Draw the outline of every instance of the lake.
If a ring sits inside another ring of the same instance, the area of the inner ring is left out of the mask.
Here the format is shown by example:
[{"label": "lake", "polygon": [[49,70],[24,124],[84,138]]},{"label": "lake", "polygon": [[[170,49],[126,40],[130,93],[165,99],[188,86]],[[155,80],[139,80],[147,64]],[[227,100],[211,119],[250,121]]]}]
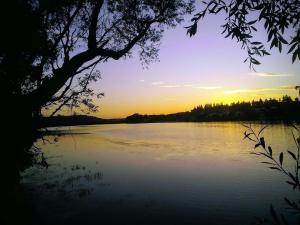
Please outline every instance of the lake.
[{"label": "lake", "polygon": [[[101,224],[166,225],[189,224],[231,225],[240,224],[250,224],[258,218],[270,218],[269,208],[271,203],[280,213],[286,213],[284,198],[296,199],[299,195],[299,191],[294,191],[286,182],[286,177],[277,171],[268,168],[259,162],[266,160],[252,154],[254,144],[247,140],[242,140],[245,129],[240,123],[222,122],[218,123],[172,123],[99,125],[50,128],[61,131],[65,134],[57,137],[46,136],[44,141],[40,140],[34,144],[43,151],[49,165],[48,169],[38,166],[30,167],[22,173],[22,184],[36,220],[41,224],[53,225],[80,224],[88,225]],[[275,152],[295,149],[290,128],[283,125],[271,125],[263,132],[267,144],[270,144]],[[252,126],[258,130],[263,126],[258,124]],[[284,164],[290,163],[285,159]]]}]

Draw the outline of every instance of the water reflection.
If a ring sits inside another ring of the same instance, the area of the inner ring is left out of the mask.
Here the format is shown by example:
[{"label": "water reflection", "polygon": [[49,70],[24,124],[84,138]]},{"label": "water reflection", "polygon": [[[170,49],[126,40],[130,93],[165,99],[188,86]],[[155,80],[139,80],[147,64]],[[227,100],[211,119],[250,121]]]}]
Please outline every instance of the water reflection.
[{"label": "water reflection", "polygon": [[[257,161],[256,157],[250,155],[251,144],[242,140],[244,128],[240,124],[234,123],[172,123],[168,124],[108,125],[72,127],[71,132],[79,134],[60,136],[58,142],[45,146],[41,141],[35,144],[42,148],[50,167],[46,170],[39,167],[34,167],[27,170],[22,174],[22,182],[28,195],[35,213],[41,217],[40,224],[197,224],[248,224],[256,217],[269,217],[268,207],[271,202],[279,203],[276,209],[284,210],[286,206],[282,200],[283,195],[294,200],[298,192],[292,192],[282,181],[281,175],[268,170]],[[273,148],[282,149],[293,145],[288,128],[280,125],[275,125],[264,132],[272,144]]]},{"label": "water reflection", "polygon": [[[23,176],[23,181],[26,181],[28,179],[32,180],[36,179],[37,181],[35,185],[34,189],[38,189],[43,192],[44,195],[48,191],[52,192],[49,194],[58,193],[60,198],[68,199],[76,197],[84,197],[91,194],[93,190],[88,184],[88,183],[101,181],[103,176],[102,172],[93,172],[90,170],[86,170],[86,166],[82,166],[78,165],[73,165],[69,168],[65,167],[63,168],[63,172],[57,172],[50,175],[46,175],[47,177],[43,180],[39,179],[37,171],[27,174]],[[104,186],[105,184],[100,183]]]}]

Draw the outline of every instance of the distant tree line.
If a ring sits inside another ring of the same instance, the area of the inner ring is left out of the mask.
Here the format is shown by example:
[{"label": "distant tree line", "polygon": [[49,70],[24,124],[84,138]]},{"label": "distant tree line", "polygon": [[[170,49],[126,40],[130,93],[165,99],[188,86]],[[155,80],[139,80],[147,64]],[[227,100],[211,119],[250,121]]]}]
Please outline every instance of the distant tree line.
[{"label": "distant tree line", "polygon": [[155,115],[142,115],[137,113],[127,117],[125,122],[132,123],[166,122],[194,122],[217,121],[282,121],[289,122],[293,121],[300,122],[300,102],[298,98],[293,99],[289,96],[285,95],[280,99],[276,99],[272,98],[264,100],[254,100],[250,102],[245,102],[245,101],[228,104],[212,104],[200,105],[194,108],[190,111],[171,114]]}]

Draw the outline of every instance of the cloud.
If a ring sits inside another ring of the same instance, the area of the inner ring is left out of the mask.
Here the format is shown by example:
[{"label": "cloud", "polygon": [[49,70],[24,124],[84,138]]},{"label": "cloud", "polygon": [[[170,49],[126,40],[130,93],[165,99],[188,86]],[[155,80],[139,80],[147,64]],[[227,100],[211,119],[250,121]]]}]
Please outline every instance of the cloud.
[{"label": "cloud", "polygon": [[285,77],[294,76],[293,74],[281,73],[274,73],[262,72],[258,72],[256,73],[252,73],[253,75],[261,77],[270,77],[268,78],[275,77]]},{"label": "cloud", "polygon": [[145,82],[145,80],[141,79],[143,80],[139,80],[139,82]]},{"label": "cloud", "polygon": [[165,83],[161,81],[156,81],[151,83],[153,85],[161,85]]},{"label": "cloud", "polygon": [[214,90],[224,88],[220,86],[201,86],[199,87],[194,87],[194,88],[206,90]]},{"label": "cloud", "polygon": [[[224,88],[220,86],[196,86],[193,84],[182,84],[184,85],[176,84],[163,84],[165,85],[161,85],[158,87],[165,88],[173,88],[184,87],[200,89],[205,90],[214,90]],[[156,82],[155,83],[157,86]]]},{"label": "cloud", "polygon": [[282,90],[282,88],[263,88],[259,89],[241,89],[227,90],[222,93],[227,94],[231,94],[246,93],[256,93],[270,91],[275,91]]},{"label": "cloud", "polygon": [[182,87],[179,85],[162,85],[159,87],[164,88],[173,88]]},{"label": "cloud", "polygon": [[250,92],[250,90],[246,89],[238,89],[236,90],[229,90],[222,92],[225,94],[232,94],[243,93]]},{"label": "cloud", "polygon": [[193,87],[195,85],[191,84],[184,84],[183,87]]}]

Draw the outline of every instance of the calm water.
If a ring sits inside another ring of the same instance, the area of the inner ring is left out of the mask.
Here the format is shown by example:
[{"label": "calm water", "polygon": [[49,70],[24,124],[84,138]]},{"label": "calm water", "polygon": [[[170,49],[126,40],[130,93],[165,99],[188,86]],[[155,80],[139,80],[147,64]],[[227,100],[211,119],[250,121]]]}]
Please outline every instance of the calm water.
[{"label": "calm water", "polygon": [[[69,135],[59,136],[57,142],[50,144],[44,144],[40,141],[35,145],[41,147],[50,164],[49,168],[33,167],[26,170],[22,175],[22,182],[34,213],[40,224],[58,225],[63,224],[132,224],[136,225],[149,224],[161,225],[182,224],[231,224],[249,224],[259,217],[269,217],[269,207],[271,202],[279,212],[285,212],[284,196],[293,199],[298,198],[299,192],[293,191],[290,186],[285,183],[285,177],[278,172],[268,169],[265,164],[260,164],[257,156],[249,154],[253,148],[253,144],[243,139],[244,127],[237,123],[160,123],[155,124],[136,124],[80,126],[59,128],[61,130],[66,130]],[[273,125],[264,131],[264,135],[275,151],[294,148],[290,129],[281,125]],[[45,137],[52,141],[54,137]]]}]

